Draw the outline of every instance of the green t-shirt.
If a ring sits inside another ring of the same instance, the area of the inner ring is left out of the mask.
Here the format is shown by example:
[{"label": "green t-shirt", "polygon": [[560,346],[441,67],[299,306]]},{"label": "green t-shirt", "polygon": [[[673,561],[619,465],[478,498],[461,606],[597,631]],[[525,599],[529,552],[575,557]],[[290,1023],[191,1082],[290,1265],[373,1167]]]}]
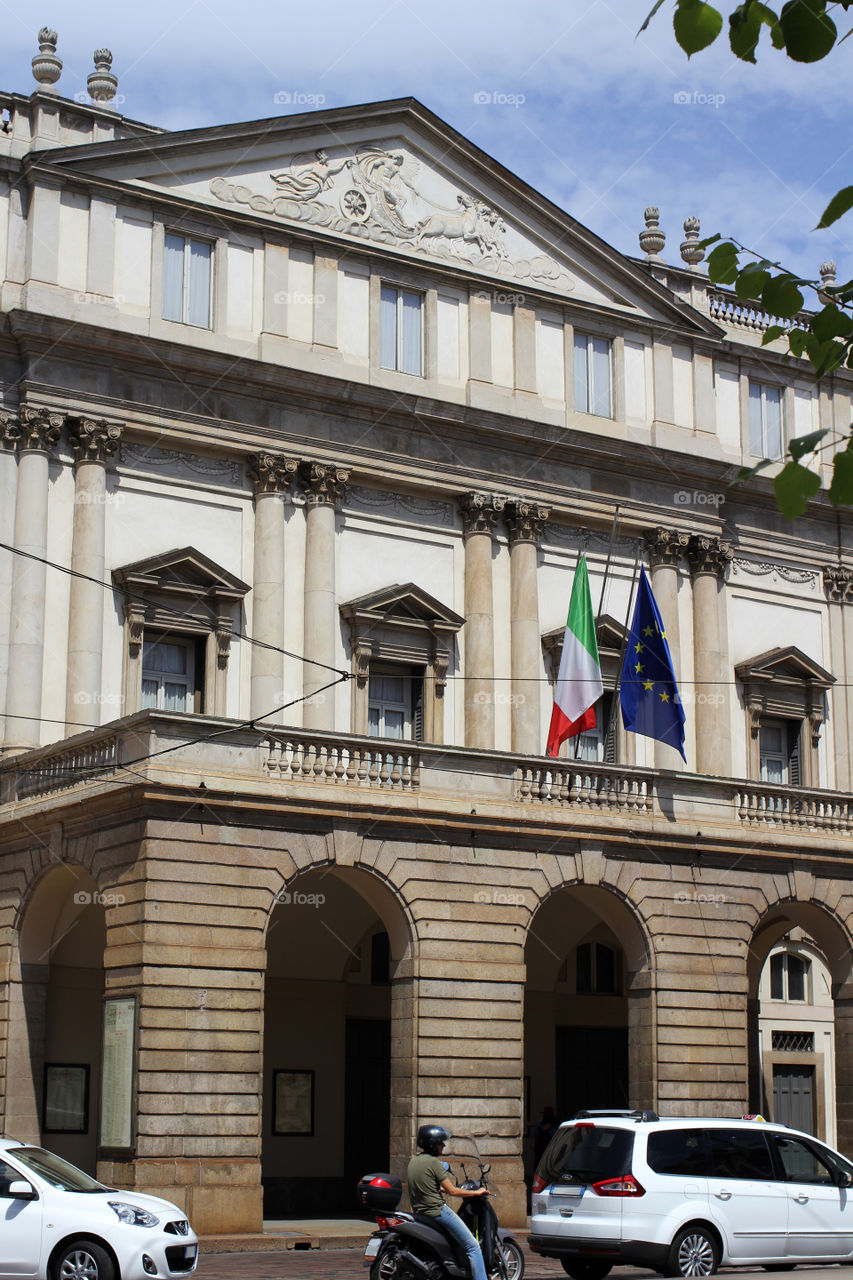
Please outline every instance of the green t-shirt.
[{"label": "green t-shirt", "polygon": [[449,1175],[441,1161],[434,1156],[421,1152],[410,1161],[407,1174],[408,1192],[413,1211],[431,1217],[439,1216],[445,1202],[439,1186]]}]

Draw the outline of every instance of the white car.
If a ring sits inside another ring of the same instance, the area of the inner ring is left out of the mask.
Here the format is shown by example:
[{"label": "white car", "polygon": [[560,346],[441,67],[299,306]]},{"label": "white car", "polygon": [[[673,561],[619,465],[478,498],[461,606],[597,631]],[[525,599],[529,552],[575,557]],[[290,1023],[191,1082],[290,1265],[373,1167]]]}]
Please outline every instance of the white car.
[{"label": "white car", "polygon": [[39,1147],[0,1137],[0,1278],[32,1277],[36,1280],[144,1280],[148,1277],[166,1278],[193,1273],[197,1263],[198,1241],[182,1211],[168,1201],[129,1190],[111,1190],[61,1158]]},{"label": "white car", "polygon": [[541,1160],[532,1185],[532,1216],[528,1246],[541,1256],[558,1258],[572,1280],[601,1280],[615,1264],[650,1267],[666,1275],[693,1277],[711,1276],[720,1264],[783,1269],[806,1263],[852,1263],[853,1255],[853,1163],[809,1134],[755,1118],[731,1120],[692,1118],[659,1119],[653,1112],[633,1112],[583,1112],[557,1130]]}]

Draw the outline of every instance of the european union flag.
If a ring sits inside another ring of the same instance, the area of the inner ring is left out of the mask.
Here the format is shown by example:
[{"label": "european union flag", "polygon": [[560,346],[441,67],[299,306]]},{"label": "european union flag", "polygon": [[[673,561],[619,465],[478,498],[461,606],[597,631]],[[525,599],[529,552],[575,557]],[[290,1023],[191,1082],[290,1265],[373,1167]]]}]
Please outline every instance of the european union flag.
[{"label": "european union flag", "polygon": [[620,700],[624,729],[668,743],[676,748],[686,761],[684,750],[684,731],[685,717],[677,687],[670,653],[662,620],[644,569],[641,569],[638,594],[623,667],[620,690]]}]

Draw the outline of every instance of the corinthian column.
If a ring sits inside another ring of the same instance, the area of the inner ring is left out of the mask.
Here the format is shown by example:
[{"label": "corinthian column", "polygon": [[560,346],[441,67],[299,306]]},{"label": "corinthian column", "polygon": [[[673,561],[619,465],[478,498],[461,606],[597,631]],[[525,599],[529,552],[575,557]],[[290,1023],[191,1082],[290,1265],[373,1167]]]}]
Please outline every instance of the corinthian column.
[{"label": "corinthian column", "polygon": [[510,614],[512,714],[511,748],[513,752],[528,754],[542,754],[540,706],[541,646],[538,601],[537,568],[539,542],[544,524],[550,513],[548,508],[527,502],[510,502],[507,508],[506,518],[509,531],[510,555]]},{"label": "corinthian column", "polygon": [[[7,707],[7,750],[24,750],[39,745],[45,638],[45,608],[47,527],[49,455],[59,438],[65,416],[48,410],[25,407],[19,410],[20,439],[14,537],[15,548],[33,557],[16,555],[13,569]],[[63,663],[66,655],[57,653],[53,656]]]},{"label": "corinthian column", "polygon": [[71,566],[74,573],[86,576],[71,578],[69,616],[68,655],[66,674],[66,734],[80,733],[85,726],[97,726],[101,721],[101,693],[104,603],[105,593],[103,586],[105,569],[106,462],[115,454],[123,427],[101,419],[77,418],[70,423],[70,435],[75,454],[75,487]]},{"label": "corinthian column", "polygon": [[250,715],[253,720],[261,718],[283,703],[284,669],[282,648],[284,632],[284,497],[290,490],[298,469],[297,461],[277,454],[259,453],[250,460],[249,474],[254,483],[255,510],[252,633],[254,639],[274,648],[265,648],[260,644],[252,646]]},{"label": "corinthian column", "polygon": [[696,773],[716,776],[731,776],[730,709],[731,680],[727,628],[722,624],[719,591],[724,582],[726,568],[733,558],[732,547],[715,537],[694,534],[689,540],[687,553],[692,575],[694,652],[694,707],[696,742]]},{"label": "corinthian column", "polygon": [[476,749],[493,749],[495,745],[494,688],[494,634],[492,568],[492,540],[495,523],[504,506],[504,499],[483,493],[468,493],[460,499],[465,542],[465,744]]},{"label": "corinthian column", "polygon": [[[9,546],[14,545],[15,502],[17,479],[17,463],[15,454],[20,436],[20,430],[16,415],[0,412],[0,541]],[[6,741],[5,719],[11,614],[9,608],[0,607],[0,744]],[[0,601],[10,601],[11,597],[15,558],[13,552],[0,549]]]},{"label": "corinthian column", "polygon": [[334,464],[303,463],[302,476],[306,499],[306,542],[304,616],[304,658],[316,660],[319,665],[306,661],[304,665],[303,690],[306,698],[303,722],[306,728],[331,731],[335,728],[335,707],[333,691],[316,692],[334,679],[335,641],[338,624],[336,609],[335,562],[335,514],[350,473]]},{"label": "corinthian column", "polygon": [[[652,589],[664,623],[676,679],[680,693],[684,694],[681,684],[681,664],[680,633],[678,609],[678,561],[686,553],[689,541],[689,535],[675,530],[658,527],[646,533],[646,545],[649,556],[652,574]],[[659,769],[683,770],[685,766],[680,753],[670,745],[655,739],[654,746],[655,767]]]}]

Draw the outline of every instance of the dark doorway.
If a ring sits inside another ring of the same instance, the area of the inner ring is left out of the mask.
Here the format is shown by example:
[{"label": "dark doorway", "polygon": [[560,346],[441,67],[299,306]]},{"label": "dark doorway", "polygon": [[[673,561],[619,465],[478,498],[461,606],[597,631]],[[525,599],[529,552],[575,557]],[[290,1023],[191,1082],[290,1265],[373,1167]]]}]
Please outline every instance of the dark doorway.
[{"label": "dark doorway", "polygon": [[809,1133],[815,1133],[814,1093],[814,1066],[773,1065],[773,1121]]},{"label": "dark doorway", "polygon": [[348,1193],[348,1204],[343,1207],[352,1209],[355,1203],[355,1186],[364,1173],[387,1171],[390,1159],[391,1020],[346,1018],[344,1173],[345,1186]]},{"label": "dark doorway", "polygon": [[559,1121],[570,1118],[580,1109],[628,1108],[628,1028],[612,1028],[569,1026],[556,1026],[556,1102]]}]

